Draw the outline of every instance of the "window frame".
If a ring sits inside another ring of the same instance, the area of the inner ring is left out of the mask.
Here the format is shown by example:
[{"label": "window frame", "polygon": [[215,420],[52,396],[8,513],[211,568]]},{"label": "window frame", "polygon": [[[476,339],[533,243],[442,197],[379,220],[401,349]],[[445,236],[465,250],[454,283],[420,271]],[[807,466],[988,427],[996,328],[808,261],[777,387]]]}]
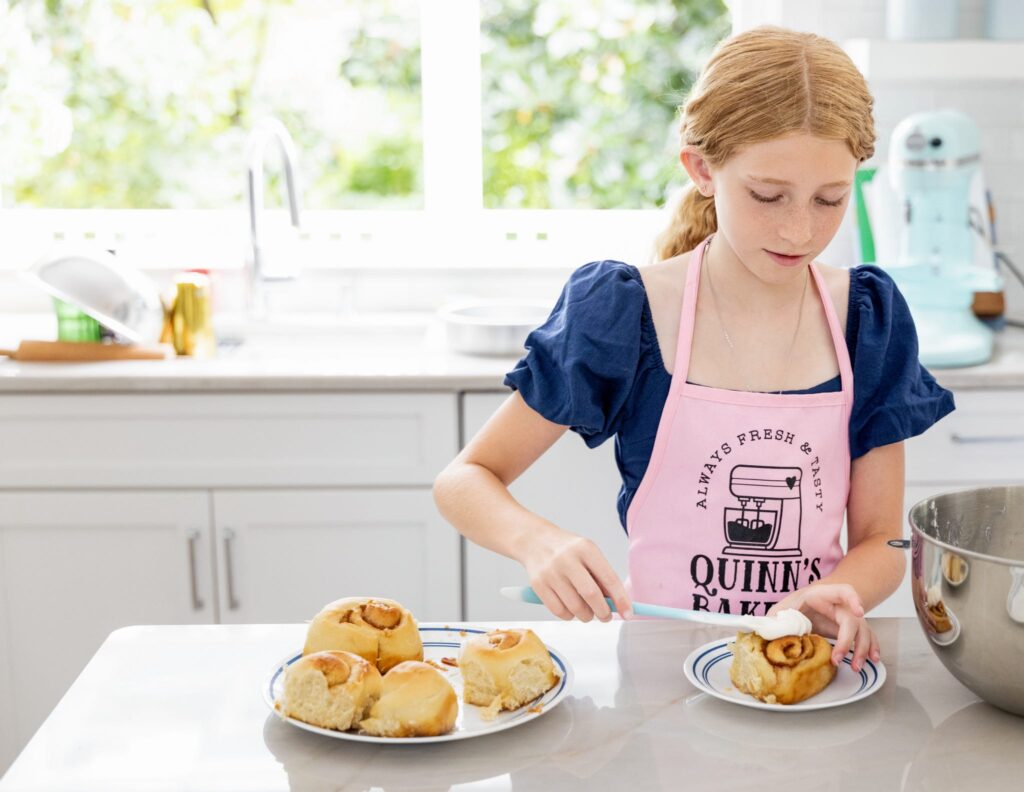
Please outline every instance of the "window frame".
[{"label": "window frame", "polygon": [[[649,257],[651,240],[667,219],[663,209],[626,210],[498,209],[484,208],[480,35],[481,17],[478,0],[420,2],[423,169],[423,210],[303,210],[299,240],[303,268],[369,268],[486,269],[496,265],[527,269],[565,267],[567,259],[578,262],[599,258]],[[0,231],[8,252],[0,258],[0,270],[21,269],[40,253],[40,239],[53,245],[94,244],[116,250],[123,259],[143,269],[183,268],[240,269],[245,266],[248,229],[245,207],[233,210],[0,208]],[[268,233],[289,234],[285,211],[266,209]]]}]

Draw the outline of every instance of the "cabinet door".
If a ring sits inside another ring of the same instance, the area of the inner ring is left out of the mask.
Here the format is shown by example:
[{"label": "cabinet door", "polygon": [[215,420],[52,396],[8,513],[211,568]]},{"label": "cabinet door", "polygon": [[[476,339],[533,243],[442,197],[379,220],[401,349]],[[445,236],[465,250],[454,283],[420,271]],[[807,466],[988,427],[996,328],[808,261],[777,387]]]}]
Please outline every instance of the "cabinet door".
[{"label": "cabinet door", "polygon": [[421,621],[453,621],[459,619],[461,592],[458,533],[439,517],[429,489],[380,489],[370,490],[277,490],[258,492],[214,492],[221,618],[224,623],[276,623],[308,621],[328,602],[346,596],[378,596],[399,600]]},{"label": "cabinet door", "polygon": [[[616,501],[621,482],[614,458],[614,444],[610,441],[595,449],[589,449],[578,435],[569,431],[511,486],[510,492],[525,507],[567,530],[583,535],[595,541],[618,574],[624,579],[627,571],[627,538],[617,516]],[[467,541],[465,545],[467,606],[467,620],[506,620],[555,618],[544,607],[508,601],[499,596],[498,589],[503,586],[528,584],[525,573],[519,564]],[[469,440],[508,397],[508,393],[468,393],[463,396],[463,438]]]},{"label": "cabinet door", "polygon": [[214,623],[215,619],[208,495],[200,492],[126,492],[0,491],[0,684],[0,768],[5,768],[37,729],[111,630],[138,624]]}]

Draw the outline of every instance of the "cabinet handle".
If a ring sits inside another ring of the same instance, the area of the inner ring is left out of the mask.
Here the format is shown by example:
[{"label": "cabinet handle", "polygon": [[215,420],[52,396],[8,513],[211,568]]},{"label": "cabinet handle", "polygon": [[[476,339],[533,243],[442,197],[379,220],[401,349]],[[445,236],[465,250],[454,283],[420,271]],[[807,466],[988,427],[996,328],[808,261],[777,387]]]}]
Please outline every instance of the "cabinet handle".
[{"label": "cabinet handle", "polygon": [[955,432],[951,434],[952,442],[958,444],[975,444],[998,443],[1017,443],[1024,442],[1024,435],[979,435],[975,436],[963,435]]},{"label": "cabinet handle", "polygon": [[196,568],[196,545],[201,536],[200,531],[194,529],[188,532],[188,553],[192,604],[193,610],[198,611],[204,609],[204,604],[198,593],[198,586]]},{"label": "cabinet handle", "polygon": [[234,587],[232,556],[231,549],[235,534],[234,530],[230,528],[225,528],[224,535],[225,564],[228,606],[229,610],[237,610],[240,605],[239,601],[235,598]]}]

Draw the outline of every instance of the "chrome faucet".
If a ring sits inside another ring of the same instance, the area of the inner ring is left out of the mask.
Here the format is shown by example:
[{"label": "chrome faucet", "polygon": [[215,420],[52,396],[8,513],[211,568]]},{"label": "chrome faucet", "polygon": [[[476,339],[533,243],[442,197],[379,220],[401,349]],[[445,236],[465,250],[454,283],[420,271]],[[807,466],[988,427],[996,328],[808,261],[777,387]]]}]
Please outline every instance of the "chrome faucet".
[{"label": "chrome faucet", "polygon": [[265,153],[268,145],[274,143],[280,151],[285,180],[285,195],[288,203],[292,227],[299,228],[299,202],[294,170],[296,159],[294,141],[284,125],[277,118],[268,117],[260,121],[251,131],[248,139],[246,155],[247,167],[247,198],[250,228],[251,258],[248,264],[248,303],[250,311],[259,316],[266,316],[267,308],[264,284],[269,281],[286,281],[296,279],[294,274],[276,274],[267,271],[260,231],[260,216],[264,207],[264,189]]}]

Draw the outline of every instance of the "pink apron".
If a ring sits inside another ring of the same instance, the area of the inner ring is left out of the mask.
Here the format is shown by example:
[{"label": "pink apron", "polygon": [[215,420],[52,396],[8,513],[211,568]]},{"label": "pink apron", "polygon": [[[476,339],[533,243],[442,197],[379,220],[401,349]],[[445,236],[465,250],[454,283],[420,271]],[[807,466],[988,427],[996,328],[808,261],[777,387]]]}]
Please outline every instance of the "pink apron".
[{"label": "pink apron", "polygon": [[701,267],[709,239],[701,244],[688,269],[673,376],[647,470],[626,514],[629,543],[627,590],[635,601],[699,610],[761,615],[787,594],[828,574],[843,556],[839,540],[848,498],[850,466],[848,427],[853,398],[852,370],[843,332],[822,277],[812,263],[810,270],[822,299],[840,369],[841,391],[796,395],[725,390],[686,383]]}]

